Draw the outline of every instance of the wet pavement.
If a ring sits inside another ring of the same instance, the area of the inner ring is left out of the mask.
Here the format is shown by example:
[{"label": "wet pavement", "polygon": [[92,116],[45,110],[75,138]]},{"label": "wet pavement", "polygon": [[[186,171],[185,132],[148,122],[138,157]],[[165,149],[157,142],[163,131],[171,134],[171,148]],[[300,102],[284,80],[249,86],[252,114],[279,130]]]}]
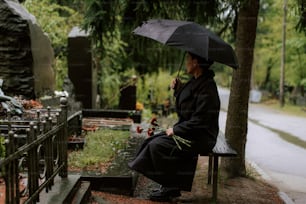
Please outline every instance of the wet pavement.
[{"label": "wet pavement", "polygon": [[[283,196],[287,197],[287,203],[293,203],[302,204],[306,203],[306,123],[306,117],[302,117],[287,115],[258,104],[249,104],[249,115],[248,132],[246,148],[246,160],[251,163],[263,177],[264,179],[278,187]],[[223,111],[220,115],[220,126],[221,130],[225,131],[226,113],[228,102],[229,91],[225,89],[219,89],[222,107]]]}]

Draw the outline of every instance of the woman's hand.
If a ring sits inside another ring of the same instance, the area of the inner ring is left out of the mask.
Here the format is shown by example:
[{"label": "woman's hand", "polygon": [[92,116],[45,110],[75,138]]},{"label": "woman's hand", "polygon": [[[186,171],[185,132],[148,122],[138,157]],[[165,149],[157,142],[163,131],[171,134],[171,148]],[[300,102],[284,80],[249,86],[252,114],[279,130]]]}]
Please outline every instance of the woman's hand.
[{"label": "woman's hand", "polygon": [[173,79],[170,85],[171,89],[175,89],[174,90],[178,87],[180,86],[181,82],[178,78],[174,78],[176,79]]},{"label": "woman's hand", "polygon": [[169,128],[165,130],[167,131],[166,132],[167,136],[173,136],[174,135],[173,128]]}]

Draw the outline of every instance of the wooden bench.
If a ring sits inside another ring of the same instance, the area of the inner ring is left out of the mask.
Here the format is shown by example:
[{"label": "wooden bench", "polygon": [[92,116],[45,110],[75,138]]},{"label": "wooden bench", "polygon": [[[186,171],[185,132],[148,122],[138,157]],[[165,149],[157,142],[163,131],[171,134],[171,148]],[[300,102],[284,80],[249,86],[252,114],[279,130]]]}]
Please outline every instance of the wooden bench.
[{"label": "wooden bench", "polygon": [[212,196],[212,200],[217,201],[218,182],[219,162],[219,157],[235,157],[237,156],[237,152],[227,143],[224,133],[220,132],[219,131],[219,135],[218,135],[216,144],[211,153],[207,154],[200,154],[200,156],[207,156],[209,157],[208,176],[208,182],[209,186],[212,182],[212,191],[213,189]]}]

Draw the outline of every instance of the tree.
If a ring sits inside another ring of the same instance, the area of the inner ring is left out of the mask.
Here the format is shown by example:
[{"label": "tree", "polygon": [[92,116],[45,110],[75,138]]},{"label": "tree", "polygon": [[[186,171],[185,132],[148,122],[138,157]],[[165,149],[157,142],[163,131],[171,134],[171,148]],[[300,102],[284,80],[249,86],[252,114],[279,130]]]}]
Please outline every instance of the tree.
[{"label": "tree", "polygon": [[[245,148],[247,132],[248,104],[250,83],[250,79],[253,61],[254,44],[255,40],[259,5],[259,0],[247,0],[240,8],[238,14],[238,18],[236,46],[236,51],[241,69],[237,69],[233,74],[233,78],[231,86],[231,91],[227,117],[225,133],[229,142],[238,152],[240,156],[237,158],[226,159],[222,160],[222,166],[226,171],[230,177],[241,176],[245,176],[246,171],[245,168]],[[306,17],[305,0],[297,0],[298,4],[300,18],[298,23],[295,25],[297,30],[306,34]],[[299,64],[301,60],[301,50],[305,50],[305,43],[300,43],[305,40],[294,38],[288,44],[299,49],[295,49],[295,54],[299,55],[294,59],[295,67],[300,67]],[[298,71],[295,75],[301,76],[302,82],[303,84],[303,77],[305,77],[305,68],[304,71]],[[271,61],[271,58],[267,59]],[[274,62],[268,64],[273,64]]]},{"label": "tree", "polygon": [[[213,28],[218,28],[220,32],[216,32],[220,35],[228,32],[229,24],[235,25],[231,28],[237,29],[237,36],[230,39],[236,40],[236,49],[238,58],[240,62],[240,68],[234,72],[230,100],[228,116],[226,127],[226,134],[230,142],[239,153],[240,157],[234,160],[230,160],[224,164],[231,176],[245,175],[245,147],[247,131],[247,126],[249,91],[251,74],[253,59],[253,53],[256,35],[257,19],[259,7],[259,0],[246,0],[244,1],[205,1],[206,4],[198,4],[198,1],[184,1],[175,4],[170,1],[147,1],[135,2],[125,1],[125,8],[121,7],[124,12],[124,16],[122,20],[125,31],[129,30],[129,36],[125,39],[131,39],[127,42],[134,43],[128,47],[131,58],[135,61],[143,62],[148,61],[156,62],[158,58],[163,59],[163,56],[159,54],[158,50],[154,53],[146,52],[148,47],[152,48],[152,43],[143,39],[139,39],[133,41],[130,34],[131,28],[135,28],[135,22],[139,25],[141,21],[152,18],[173,18],[186,20],[197,20],[200,24],[206,22],[207,24],[207,18],[201,18],[214,12],[217,22]],[[92,9],[87,16],[92,18],[86,18],[86,24],[90,30],[98,34],[96,39],[103,45],[101,35],[106,32],[113,32],[111,24],[115,22],[111,16],[103,16],[108,14],[104,7],[108,8],[112,5],[106,1],[99,1],[91,0],[91,5]],[[145,64],[148,67],[141,67],[144,65],[135,65],[138,72],[146,72],[150,70],[150,66],[155,63]],[[241,3],[238,15],[238,22],[235,14],[238,3]],[[196,10],[203,11],[198,15],[193,15]],[[213,4],[209,8],[208,4]],[[193,8],[188,11],[187,8]],[[114,12],[110,13],[114,16]]]},{"label": "tree", "polygon": [[[277,22],[281,21],[280,9],[280,5],[274,1],[268,0],[260,4],[259,16],[256,37],[253,68],[252,78],[253,86],[252,88],[258,88],[261,90],[266,90],[274,94],[278,90],[280,59],[281,37],[278,33],[281,33],[281,27]],[[279,52],[279,55],[275,54]]]},{"label": "tree", "polygon": [[297,24],[296,25],[296,29],[300,32],[304,32],[305,36],[306,34],[306,1],[304,0],[296,0],[299,14],[299,20]]},{"label": "tree", "polygon": [[283,17],[282,28],[283,26],[282,33],[282,50],[281,61],[280,74],[280,78],[279,91],[280,89],[279,98],[280,106],[283,107],[285,103],[284,94],[284,87],[285,75],[284,77],[285,70],[286,48],[286,29],[287,19],[286,21],[287,13],[287,0],[284,0],[283,8],[284,14],[283,12]]},{"label": "tree", "polygon": [[[132,34],[132,30],[141,24],[142,22],[151,18],[164,18],[195,21],[207,24],[212,22],[212,19],[215,19],[221,6],[221,1],[198,1],[170,0],[166,1],[162,0],[152,1],[114,0],[89,0],[85,2],[86,8],[85,20],[83,25],[85,29],[90,32],[100,52],[103,53],[103,58],[111,56],[109,53],[105,52],[107,48],[105,45],[107,41],[111,41],[116,36],[115,33],[119,31],[121,40],[130,44],[128,45],[121,45],[127,55],[124,60],[117,57],[116,61],[121,61],[122,69],[133,66],[141,75],[145,73],[158,71],[159,66],[167,64],[167,66],[175,64],[179,55],[177,51],[173,49],[169,49],[153,41],[142,38],[136,37]],[[108,32],[108,36],[103,38]],[[141,63],[134,63],[136,62],[143,62]],[[162,57],[166,55],[168,57]]]},{"label": "tree", "polygon": [[[115,86],[119,87],[120,78],[124,78],[123,76],[129,69],[134,68],[138,75],[142,77],[146,73],[151,73],[158,72],[160,67],[165,67],[171,72],[177,69],[182,56],[179,50],[168,48],[151,40],[139,37],[132,34],[132,30],[142,23],[141,22],[151,18],[169,18],[181,20],[195,20],[201,24],[207,24],[215,17],[221,18],[217,15],[219,9],[224,9],[221,5],[225,4],[220,1],[194,1],[172,0],[166,1],[162,0],[156,1],[144,1],[122,0],[87,0],[85,3],[86,10],[83,27],[90,32],[96,45],[94,52],[100,54],[96,61],[101,65],[99,81],[104,93],[110,86],[110,84],[106,84],[107,78],[112,78],[110,82],[113,90],[118,90]],[[223,16],[223,20],[227,22],[231,16]]]},{"label": "tree", "polygon": [[254,46],[255,45],[257,22],[259,7],[259,0],[249,0],[242,3],[239,9],[236,39],[236,51],[239,62],[239,68],[233,72],[233,78],[231,88],[227,117],[225,134],[229,142],[237,151],[239,156],[236,158],[230,158],[222,160],[222,166],[226,171],[229,177],[242,176],[246,176],[245,159],[245,149],[247,134],[248,107],[251,76],[252,70]]},{"label": "tree", "polygon": [[[258,23],[253,71],[253,79],[255,86],[264,91],[269,91],[270,95],[275,98],[279,98],[280,71],[281,63],[280,56],[281,58],[282,40],[282,27],[280,23],[283,18],[283,3],[269,0],[267,0],[261,3],[260,8]],[[284,86],[285,84],[286,89],[284,89],[286,102],[289,96],[290,102],[295,102],[294,99],[296,95],[303,95],[303,88],[305,87],[306,71],[304,66],[305,62],[306,38],[302,28],[297,29],[297,25],[303,25],[300,21],[305,18],[299,18],[302,14],[297,2],[293,1],[288,1],[287,11],[288,9],[286,32],[286,54],[285,58],[286,64],[286,68],[284,73],[285,77]],[[289,86],[295,89],[288,89]],[[293,90],[292,93],[288,91]]]},{"label": "tree", "polygon": [[[28,11],[36,17],[43,31],[47,33],[51,41],[55,56],[56,84],[56,88],[60,90],[62,89],[62,84],[64,79],[67,75],[67,37],[73,26],[77,25],[81,22],[82,16],[77,12],[69,7],[60,5],[55,3],[50,3],[50,0],[42,0],[38,1],[30,0],[26,0],[23,4]],[[49,20],[52,19],[52,22]]]}]

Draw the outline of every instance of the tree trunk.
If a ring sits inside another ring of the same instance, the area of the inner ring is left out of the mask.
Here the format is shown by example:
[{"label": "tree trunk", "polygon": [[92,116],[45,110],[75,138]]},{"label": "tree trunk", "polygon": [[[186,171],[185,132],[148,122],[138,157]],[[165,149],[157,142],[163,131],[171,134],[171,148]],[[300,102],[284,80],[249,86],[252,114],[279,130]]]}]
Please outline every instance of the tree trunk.
[{"label": "tree trunk", "polygon": [[247,132],[248,112],[249,93],[252,68],[254,47],[256,35],[257,21],[259,6],[259,0],[247,0],[240,8],[238,16],[237,36],[236,45],[236,51],[240,67],[234,71],[233,76],[227,116],[226,127],[225,133],[228,141],[238,153],[238,158],[229,158],[223,159],[221,165],[229,177],[245,176],[246,172],[245,165],[245,149]]},{"label": "tree trunk", "polygon": [[282,51],[281,60],[280,77],[279,88],[280,90],[279,95],[279,99],[280,107],[283,107],[285,103],[284,89],[285,77],[285,70],[286,52],[286,24],[287,6],[287,0],[284,0],[283,7],[284,14],[283,15],[282,33]]}]

